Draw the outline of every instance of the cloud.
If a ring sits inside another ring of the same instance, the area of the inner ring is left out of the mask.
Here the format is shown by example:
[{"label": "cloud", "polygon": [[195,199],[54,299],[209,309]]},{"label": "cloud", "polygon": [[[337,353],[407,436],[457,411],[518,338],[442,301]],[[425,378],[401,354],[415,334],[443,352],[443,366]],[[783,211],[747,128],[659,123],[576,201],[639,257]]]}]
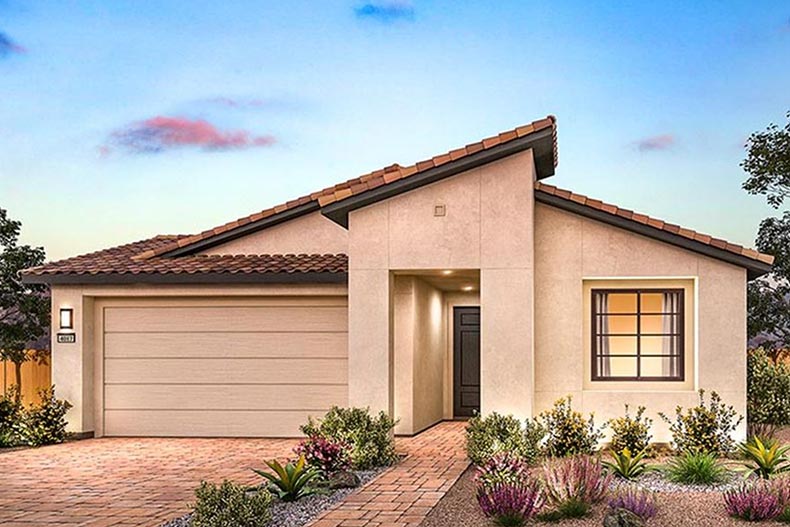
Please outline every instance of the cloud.
[{"label": "cloud", "polygon": [[385,23],[390,23],[399,20],[406,20],[410,21],[414,20],[414,8],[411,2],[403,0],[382,0],[376,1],[368,2],[354,9],[355,13],[358,18],[375,20]]},{"label": "cloud", "polygon": [[17,44],[5,33],[0,31],[0,58],[8,56],[14,54],[21,54],[26,52],[25,48]]},{"label": "cloud", "polygon": [[673,134],[664,134],[645,138],[636,142],[636,146],[639,151],[655,151],[666,150],[674,146],[676,140]]},{"label": "cloud", "polygon": [[221,106],[235,109],[246,108],[259,108],[267,105],[267,101],[257,98],[239,98],[223,96],[219,96],[206,99],[208,103]]},{"label": "cloud", "polygon": [[270,146],[276,143],[275,138],[269,135],[256,135],[246,130],[221,130],[207,120],[176,117],[158,116],[146,120],[133,123],[113,132],[110,136],[107,144],[99,148],[100,155],[107,156],[114,147],[134,154],[159,153],[169,150],[184,148],[197,148],[204,151],[214,151],[235,150]]}]

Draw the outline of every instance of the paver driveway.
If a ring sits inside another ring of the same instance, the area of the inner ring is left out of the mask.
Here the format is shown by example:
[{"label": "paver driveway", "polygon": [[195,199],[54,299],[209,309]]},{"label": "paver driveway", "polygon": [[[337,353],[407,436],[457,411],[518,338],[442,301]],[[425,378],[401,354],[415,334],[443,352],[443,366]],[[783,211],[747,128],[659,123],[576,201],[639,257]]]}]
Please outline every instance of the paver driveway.
[{"label": "paver driveway", "polygon": [[[155,526],[187,512],[186,504],[193,499],[193,489],[201,479],[217,481],[226,478],[242,483],[252,483],[260,480],[248,468],[262,466],[263,458],[288,458],[297,440],[245,439],[153,439],[105,438],[0,454],[0,525],[5,527],[60,526],[76,527]],[[332,525],[355,526],[416,525],[461,474],[467,464],[463,455],[463,423],[442,423],[415,437],[398,439],[398,450],[408,454],[409,458],[376,479],[317,522],[316,526]]]}]

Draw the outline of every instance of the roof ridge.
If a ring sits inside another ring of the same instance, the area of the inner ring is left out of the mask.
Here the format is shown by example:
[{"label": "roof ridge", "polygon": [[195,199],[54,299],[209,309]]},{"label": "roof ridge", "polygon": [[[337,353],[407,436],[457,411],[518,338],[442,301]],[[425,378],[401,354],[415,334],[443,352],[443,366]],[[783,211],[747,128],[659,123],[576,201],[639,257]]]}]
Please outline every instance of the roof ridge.
[{"label": "roof ridge", "polygon": [[771,265],[774,260],[773,256],[694,230],[670,223],[663,220],[640,213],[581,194],[536,180],[535,185],[536,190],[569,201],[649,226],[655,229],[664,231],[707,245],[758,261]]},{"label": "roof ridge", "polygon": [[336,184],[264,210],[178,240],[167,246],[148,250],[135,257],[136,260],[143,260],[171,252],[251,223],[256,222],[297,207],[316,203],[319,208],[345,199],[353,195],[385,185],[414,175],[466,156],[471,155],[543,130],[551,128],[554,154],[554,165],[557,165],[557,119],[553,114],[548,116],[466,145],[406,166],[395,163],[351,179]]}]

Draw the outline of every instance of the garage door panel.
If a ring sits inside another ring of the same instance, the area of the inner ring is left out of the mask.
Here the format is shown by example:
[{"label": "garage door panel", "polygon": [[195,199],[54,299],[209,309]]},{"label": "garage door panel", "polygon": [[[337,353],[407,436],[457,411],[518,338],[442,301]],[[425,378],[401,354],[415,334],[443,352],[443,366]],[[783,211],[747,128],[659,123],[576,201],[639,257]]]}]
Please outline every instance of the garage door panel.
[{"label": "garage door panel", "polygon": [[346,332],[348,323],[346,307],[308,306],[261,306],[255,307],[243,306],[209,306],[173,307],[109,307],[105,309],[105,332],[229,332],[266,331],[289,332],[321,331]]},{"label": "garage door panel", "polygon": [[161,359],[126,359],[114,358],[105,360],[105,384],[219,384],[347,384],[347,359],[267,359],[263,358],[241,359],[187,359],[183,358]]},{"label": "garage door panel", "polygon": [[110,410],[277,410],[321,410],[333,405],[342,406],[347,405],[348,391],[347,385],[168,385],[107,385],[105,389],[105,409]]},{"label": "garage door panel", "polygon": [[299,426],[307,421],[308,416],[320,417],[325,411],[282,412],[278,411],[247,411],[209,410],[199,411],[177,410],[105,410],[105,428],[107,435],[120,436],[208,437],[295,437],[300,436]]},{"label": "garage door panel", "polygon": [[213,333],[109,333],[105,335],[105,358],[242,358],[247,357],[270,358],[347,358],[348,342],[347,333],[335,332],[291,333],[274,332],[232,333],[221,332]]}]

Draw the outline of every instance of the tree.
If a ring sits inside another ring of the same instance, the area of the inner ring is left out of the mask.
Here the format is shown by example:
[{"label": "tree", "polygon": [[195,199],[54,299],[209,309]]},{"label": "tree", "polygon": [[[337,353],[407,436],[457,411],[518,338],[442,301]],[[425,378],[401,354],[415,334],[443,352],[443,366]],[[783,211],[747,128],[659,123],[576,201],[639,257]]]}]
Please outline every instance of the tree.
[{"label": "tree", "polygon": [[[760,278],[751,282],[748,287],[748,333],[750,338],[758,338],[775,361],[784,350],[790,349],[790,211],[786,211],[781,217],[771,217],[761,221],[756,242],[759,251],[775,256],[773,271],[770,276]],[[788,122],[783,129],[772,123],[765,131],[752,133],[747,142],[747,158],[740,164],[749,175],[742,187],[750,193],[765,195],[769,204],[778,209],[790,194],[790,112],[787,113]]]},{"label": "tree", "polygon": [[23,284],[21,280],[21,270],[44,264],[45,256],[44,248],[37,248],[26,245],[18,245],[18,239],[21,228],[21,222],[10,219],[6,210],[0,208],[0,358],[14,363],[17,382],[20,388],[17,392],[17,398],[21,397],[21,366],[28,358],[27,343],[40,337],[45,333],[50,321],[50,302],[44,285]]}]

